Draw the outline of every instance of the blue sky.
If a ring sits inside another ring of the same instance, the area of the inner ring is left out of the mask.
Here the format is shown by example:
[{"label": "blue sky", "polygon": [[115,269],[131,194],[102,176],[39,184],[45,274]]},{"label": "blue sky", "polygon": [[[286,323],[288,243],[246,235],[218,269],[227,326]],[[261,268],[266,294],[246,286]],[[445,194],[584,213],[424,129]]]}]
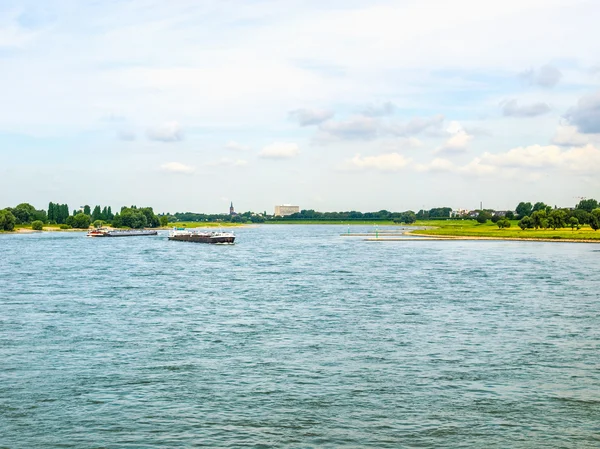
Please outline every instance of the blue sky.
[{"label": "blue sky", "polygon": [[400,210],[436,207],[475,208],[482,200],[486,206],[504,210],[524,199],[571,207],[579,196],[600,197],[600,33],[594,20],[600,15],[599,2],[574,0],[438,1],[161,1],[147,0],[77,1],[72,0],[2,1],[0,11],[0,208],[26,201],[43,208],[50,201],[79,205],[150,205],[160,212],[191,211],[226,212],[231,200],[238,210],[271,211],[275,204],[290,203],[319,210]]}]

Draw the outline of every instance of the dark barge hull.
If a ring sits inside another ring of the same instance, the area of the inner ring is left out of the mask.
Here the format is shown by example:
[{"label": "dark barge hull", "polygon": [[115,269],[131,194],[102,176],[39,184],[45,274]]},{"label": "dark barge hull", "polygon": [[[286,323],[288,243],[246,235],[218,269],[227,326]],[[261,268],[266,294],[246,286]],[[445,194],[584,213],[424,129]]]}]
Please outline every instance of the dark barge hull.
[{"label": "dark barge hull", "polygon": [[191,235],[177,235],[168,237],[169,240],[178,241],[183,241],[197,243],[222,244],[234,244],[235,236],[219,236],[211,237],[213,236]]}]

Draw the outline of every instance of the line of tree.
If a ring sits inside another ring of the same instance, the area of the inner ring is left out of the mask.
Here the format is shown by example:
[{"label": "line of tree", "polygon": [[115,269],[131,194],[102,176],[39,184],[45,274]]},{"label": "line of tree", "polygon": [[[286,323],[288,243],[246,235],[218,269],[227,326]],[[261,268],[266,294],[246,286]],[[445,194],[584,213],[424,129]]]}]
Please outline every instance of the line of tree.
[{"label": "line of tree", "polygon": [[67,219],[70,214],[69,212],[69,208],[67,204],[61,204],[50,202],[48,206],[47,218],[50,223],[65,224]]},{"label": "line of tree", "polygon": [[42,210],[36,210],[30,203],[22,203],[13,208],[6,208],[0,211],[0,230],[13,231],[16,225],[29,224],[35,229],[41,230],[47,224],[53,225],[57,224],[64,228],[70,228],[87,229],[92,223],[98,227],[104,224],[111,224],[115,227],[124,227],[137,228],[166,226],[168,222],[168,217],[158,217],[151,207],[136,208],[136,206],[122,207],[120,213],[113,214],[110,206],[103,207],[96,205],[92,211],[89,205],[84,206],[82,210],[75,210],[69,215],[69,205],[50,202],[48,206],[48,211]]},{"label": "line of tree", "polygon": [[593,199],[582,199],[574,209],[558,208],[549,206],[542,202],[538,202],[533,205],[529,202],[520,202],[516,209],[519,227],[524,230],[527,229],[546,229],[550,228],[555,229],[569,227],[578,229],[583,225],[589,225],[592,229],[596,230],[600,228],[600,208],[597,200]]}]

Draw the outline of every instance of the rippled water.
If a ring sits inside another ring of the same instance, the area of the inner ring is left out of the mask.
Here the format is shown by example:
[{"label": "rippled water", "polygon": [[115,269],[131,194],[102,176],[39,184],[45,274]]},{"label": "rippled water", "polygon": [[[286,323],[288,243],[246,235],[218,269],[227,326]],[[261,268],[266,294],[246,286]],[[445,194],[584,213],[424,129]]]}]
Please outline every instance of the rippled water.
[{"label": "rippled water", "polygon": [[87,240],[81,233],[52,233],[0,236],[0,448],[293,447],[600,447],[600,246],[585,244],[481,241],[376,243],[338,236],[347,228],[334,226],[265,226],[237,230],[238,244],[229,247],[166,241],[166,236]]}]

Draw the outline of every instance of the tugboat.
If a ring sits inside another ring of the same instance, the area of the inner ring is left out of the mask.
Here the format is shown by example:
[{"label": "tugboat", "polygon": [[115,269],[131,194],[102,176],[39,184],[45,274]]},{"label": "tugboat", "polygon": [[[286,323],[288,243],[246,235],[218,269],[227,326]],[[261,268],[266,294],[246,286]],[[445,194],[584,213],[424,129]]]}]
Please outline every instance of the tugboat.
[{"label": "tugboat", "polygon": [[177,228],[173,228],[173,230],[169,232],[168,240],[178,241],[182,241],[198,243],[223,244],[233,244],[236,236],[230,232],[215,232],[199,231]]},{"label": "tugboat", "polygon": [[154,230],[111,230],[104,228],[99,228],[88,231],[87,237],[121,237],[140,236],[144,236],[157,235],[158,232]]}]

